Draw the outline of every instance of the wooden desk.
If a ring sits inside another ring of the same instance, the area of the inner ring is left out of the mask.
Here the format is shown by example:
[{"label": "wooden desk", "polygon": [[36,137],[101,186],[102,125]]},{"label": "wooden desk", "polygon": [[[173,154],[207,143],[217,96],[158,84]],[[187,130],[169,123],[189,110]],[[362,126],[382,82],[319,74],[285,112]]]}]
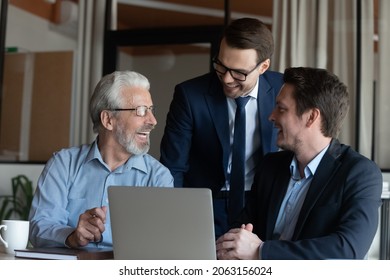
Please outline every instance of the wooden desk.
[{"label": "wooden desk", "polygon": [[16,259],[14,255],[4,253],[3,251],[0,251],[0,261],[3,260],[14,260]]}]

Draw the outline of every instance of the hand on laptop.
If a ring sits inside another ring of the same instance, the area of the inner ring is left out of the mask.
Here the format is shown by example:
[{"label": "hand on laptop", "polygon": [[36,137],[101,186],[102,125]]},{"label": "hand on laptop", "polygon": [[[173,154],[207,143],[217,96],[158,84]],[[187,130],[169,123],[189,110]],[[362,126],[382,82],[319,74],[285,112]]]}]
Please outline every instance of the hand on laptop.
[{"label": "hand on laptop", "polygon": [[80,215],[77,227],[67,238],[65,244],[70,247],[74,248],[86,246],[90,242],[99,242],[106,227],[104,226],[106,219],[107,206],[103,206],[90,209],[86,211]]},{"label": "hand on laptop", "polygon": [[217,255],[218,259],[224,260],[239,259],[259,259],[259,248],[262,242],[256,234],[252,233],[253,229],[253,225],[249,223],[248,225],[243,225],[239,228],[232,229],[217,239],[216,244]]}]

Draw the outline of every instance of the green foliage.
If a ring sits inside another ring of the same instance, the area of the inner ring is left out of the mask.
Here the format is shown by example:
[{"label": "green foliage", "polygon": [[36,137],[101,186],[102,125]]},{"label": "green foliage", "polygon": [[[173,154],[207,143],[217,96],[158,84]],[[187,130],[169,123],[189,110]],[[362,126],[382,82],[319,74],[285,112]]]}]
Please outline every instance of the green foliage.
[{"label": "green foliage", "polygon": [[24,175],[18,175],[12,179],[12,195],[0,196],[1,199],[0,202],[2,202],[0,209],[0,221],[4,219],[13,219],[18,218],[22,220],[28,220],[29,211],[30,209],[33,196],[33,191],[32,182]]}]

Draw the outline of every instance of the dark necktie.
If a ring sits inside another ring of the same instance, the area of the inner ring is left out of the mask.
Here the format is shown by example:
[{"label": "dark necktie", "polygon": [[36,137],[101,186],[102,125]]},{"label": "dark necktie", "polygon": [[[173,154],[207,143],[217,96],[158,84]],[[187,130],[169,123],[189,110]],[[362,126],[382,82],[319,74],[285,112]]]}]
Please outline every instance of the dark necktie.
[{"label": "dark necktie", "polygon": [[236,218],[243,207],[245,198],[244,194],[245,188],[245,142],[246,126],[245,107],[250,97],[240,97],[235,99],[237,106],[235,117],[234,133],[232,153],[232,162],[230,178],[229,203],[229,222],[231,223]]}]

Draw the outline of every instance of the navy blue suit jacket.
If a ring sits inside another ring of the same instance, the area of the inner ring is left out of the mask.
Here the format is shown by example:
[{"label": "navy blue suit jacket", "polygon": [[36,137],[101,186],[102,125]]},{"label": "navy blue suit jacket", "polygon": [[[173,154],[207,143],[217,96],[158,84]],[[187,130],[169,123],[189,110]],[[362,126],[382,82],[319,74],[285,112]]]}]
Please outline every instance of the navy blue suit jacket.
[{"label": "navy blue suit jacket", "polygon": [[292,152],[286,151],[269,154],[265,156],[261,166],[256,174],[249,199],[235,226],[250,222],[254,224],[254,231],[264,242],[261,255],[263,259],[361,259],[365,257],[375,235],[378,225],[378,210],[381,204],[382,180],[382,175],[380,170],[374,162],[364,157],[348,146],[341,144],[336,140],[332,140],[330,147],[324,155],[316,171],[301,210],[293,236],[291,241],[273,240],[273,232],[279,211],[291,177],[290,166],[293,156]]},{"label": "navy blue suit jacket", "polygon": [[[230,137],[227,101],[220,82],[216,74],[212,72],[176,85],[173,99],[171,103],[161,144],[161,162],[169,168],[174,178],[174,186],[179,187],[189,187],[210,188],[214,194],[218,192],[224,184],[227,177],[226,173],[230,150]],[[281,73],[267,71],[259,78],[258,107],[259,117],[261,129],[260,133],[262,148],[259,158],[260,162],[261,154],[277,150],[276,143],[276,130],[268,118],[274,107],[276,97],[283,83]]]}]

